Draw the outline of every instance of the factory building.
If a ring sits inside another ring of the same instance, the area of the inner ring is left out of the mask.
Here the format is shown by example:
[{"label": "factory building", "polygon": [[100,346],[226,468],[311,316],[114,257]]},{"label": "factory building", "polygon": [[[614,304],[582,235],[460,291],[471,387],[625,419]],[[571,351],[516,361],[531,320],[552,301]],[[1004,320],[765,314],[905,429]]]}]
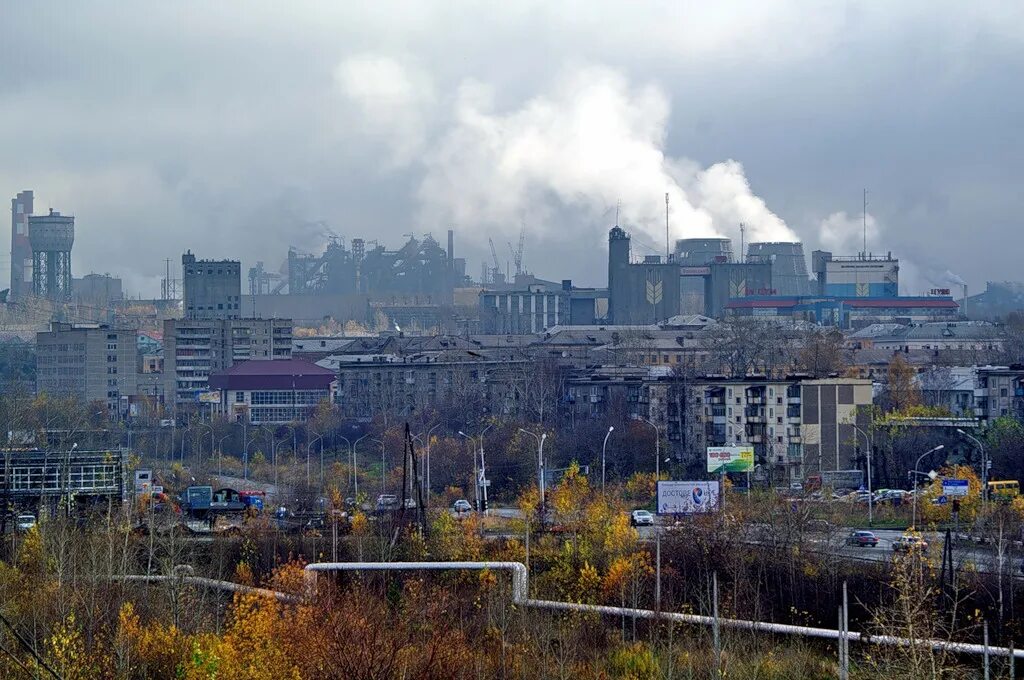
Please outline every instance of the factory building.
[{"label": "factory building", "polygon": [[198,260],[189,250],[182,257],[182,275],[185,319],[192,320],[219,319],[237,319],[241,317],[241,303],[240,262],[233,260]]},{"label": "factory building", "polygon": [[659,256],[646,256],[642,262],[634,263],[630,260],[630,236],[617,225],[609,231],[609,322],[617,324],[646,324],[658,322],[686,312],[698,284],[703,288],[703,314],[713,318],[721,318],[730,299],[756,295],[773,295],[771,262],[760,261],[733,262],[728,259],[732,248],[725,239],[690,239],[677,242],[677,253],[684,262],[691,263],[709,260],[699,265],[682,264],[676,255],[666,260]]},{"label": "factory building", "polygon": [[65,302],[71,299],[72,278],[71,273],[71,254],[74,241],[74,217],[60,214],[51,209],[47,215],[32,215],[28,217],[29,238],[32,254],[32,295],[60,302]]},{"label": "factory building", "polygon": [[960,318],[959,305],[950,296],[916,296],[873,298],[821,296],[798,297],[774,296],[749,296],[730,299],[725,306],[725,314],[733,316],[787,317],[821,325],[835,326],[843,329],[862,328],[875,323],[920,323],[936,321],[955,321]]},{"label": "factory building", "polygon": [[665,262],[660,256],[647,256],[642,263],[631,263],[631,237],[618,225],[609,231],[609,270],[608,274],[610,322],[617,324],[648,324],[680,314],[680,269],[674,260]]},{"label": "factory building", "polygon": [[[698,239],[680,239],[675,242],[675,259],[682,268],[703,268],[713,262],[733,262],[731,240],[727,238],[710,238]],[[680,314],[703,314],[705,309],[704,297],[705,287],[703,279],[698,276],[684,276],[680,283],[681,307]]]},{"label": "factory building", "polygon": [[863,253],[853,256],[836,257],[830,252],[820,250],[812,252],[812,269],[817,279],[817,294],[842,298],[896,298],[899,294],[898,276],[899,272],[899,261],[890,254],[878,255]]},{"label": "factory building", "polygon": [[485,334],[536,334],[558,325],[594,325],[607,314],[607,290],[591,288],[575,288],[570,280],[566,280],[558,287],[544,284],[532,284],[521,290],[496,291],[486,290],[481,292],[479,305],[481,332]]},{"label": "factory building", "polygon": [[10,300],[23,299],[32,292],[32,248],[29,237],[29,219],[33,211],[33,193],[30,189],[19,193],[11,202],[12,223],[11,234],[10,265]]},{"label": "factory building", "polygon": [[429,233],[420,240],[410,235],[408,240],[399,250],[389,250],[376,242],[357,238],[351,240],[349,248],[340,238],[332,238],[322,255],[301,254],[292,248],[288,254],[288,294],[302,294],[366,294],[377,298],[394,297],[416,297],[425,299],[434,304],[449,304],[456,275],[456,264],[452,254],[455,234],[449,230],[447,251]]}]

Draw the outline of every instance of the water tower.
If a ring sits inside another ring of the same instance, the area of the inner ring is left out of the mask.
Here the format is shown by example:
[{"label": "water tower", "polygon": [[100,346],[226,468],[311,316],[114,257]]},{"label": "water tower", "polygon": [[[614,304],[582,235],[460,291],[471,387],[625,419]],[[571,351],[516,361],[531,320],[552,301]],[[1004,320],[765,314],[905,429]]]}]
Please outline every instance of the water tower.
[{"label": "water tower", "polygon": [[57,301],[66,301],[71,299],[71,253],[74,240],[74,217],[62,215],[51,209],[48,215],[29,216],[29,233],[33,263],[33,294],[38,297],[42,297]]}]

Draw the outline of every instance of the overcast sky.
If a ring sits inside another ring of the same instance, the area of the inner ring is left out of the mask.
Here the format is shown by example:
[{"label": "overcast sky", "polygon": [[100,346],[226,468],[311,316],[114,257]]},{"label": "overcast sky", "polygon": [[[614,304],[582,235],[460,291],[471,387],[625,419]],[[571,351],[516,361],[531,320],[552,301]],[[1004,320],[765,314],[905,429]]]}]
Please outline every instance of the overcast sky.
[{"label": "overcast sky", "polygon": [[[807,253],[821,244],[850,255],[861,248],[861,188],[868,188],[869,248],[902,256],[907,294],[963,276],[977,293],[990,279],[1020,279],[1024,97],[1024,2],[649,2],[281,2],[83,2],[5,2],[0,5],[0,149],[0,195],[33,188],[38,213],[49,207],[76,215],[75,274],[106,271],[123,277],[132,294],[156,295],[166,258],[179,263],[182,250],[280,267],[289,245],[318,251],[327,232],[399,245],[408,234],[456,232],[456,255],[468,257],[470,274],[478,275],[491,235],[504,263],[523,223],[527,227],[526,268],[546,278],[605,285],[605,238],[620,202],[620,222],[636,235],[636,255],[664,246],[665,193],[669,193],[671,236],[737,235],[739,221],[749,225],[748,238],[805,241]],[[0,259],[0,277],[8,281],[6,252]]]}]

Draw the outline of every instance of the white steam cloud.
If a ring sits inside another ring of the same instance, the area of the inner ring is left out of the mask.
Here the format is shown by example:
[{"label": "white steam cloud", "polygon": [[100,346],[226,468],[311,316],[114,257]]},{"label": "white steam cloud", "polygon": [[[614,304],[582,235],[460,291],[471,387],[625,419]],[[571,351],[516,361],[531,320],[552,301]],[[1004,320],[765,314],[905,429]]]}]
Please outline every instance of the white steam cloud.
[{"label": "white steam cloud", "polygon": [[[749,240],[797,241],[797,236],[753,193],[740,163],[730,159],[705,168],[688,159],[667,157],[664,151],[669,104],[663,92],[652,84],[633,88],[619,72],[601,67],[576,68],[564,72],[548,90],[508,110],[499,110],[494,89],[476,81],[462,81],[449,108],[439,105],[431,87],[391,58],[365,55],[346,60],[338,69],[338,82],[344,94],[366,114],[390,127],[395,157],[423,171],[418,193],[422,226],[456,225],[485,232],[514,233],[527,214],[533,228],[593,230],[594,225],[610,226],[609,209],[621,200],[621,223],[659,243],[664,236],[665,194],[669,193],[671,238],[736,235],[741,222],[746,225]],[[431,127],[437,131],[429,142],[422,133]]]},{"label": "white steam cloud", "polygon": [[880,227],[875,217],[868,213],[865,218],[859,215],[853,217],[844,211],[833,213],[821,222],[819,230],[819,242],[823,247],[839,254],[849,254],[861,252],[864,248],[865,225],[866,233],[867,247],[869,251],[874,247],[878,247],[880,232]]}]

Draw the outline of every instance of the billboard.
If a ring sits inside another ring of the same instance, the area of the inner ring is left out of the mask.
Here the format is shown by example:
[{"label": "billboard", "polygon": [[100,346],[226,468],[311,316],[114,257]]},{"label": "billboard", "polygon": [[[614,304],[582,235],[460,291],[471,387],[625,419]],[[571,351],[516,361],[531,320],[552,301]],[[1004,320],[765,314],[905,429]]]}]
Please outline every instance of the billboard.
[{"label": "billboard", "polygon": [[706,513],[716,511],[719,504],[719,481],[657,481],[657,513],[661,515]]},{"label": "billboard", "polygon": [[201,403],[219,404],[221,400],[221,391],[210,391],[208,392],[200,392],[198,395],[198,401]]},{"label": "billboard", "polygon": [[726,472],[747,472],[752,470],[754,465],[754,454],[752,446],[732,446],[730,447],[707,447],[707,471],[711,474],[720,474]]}]

